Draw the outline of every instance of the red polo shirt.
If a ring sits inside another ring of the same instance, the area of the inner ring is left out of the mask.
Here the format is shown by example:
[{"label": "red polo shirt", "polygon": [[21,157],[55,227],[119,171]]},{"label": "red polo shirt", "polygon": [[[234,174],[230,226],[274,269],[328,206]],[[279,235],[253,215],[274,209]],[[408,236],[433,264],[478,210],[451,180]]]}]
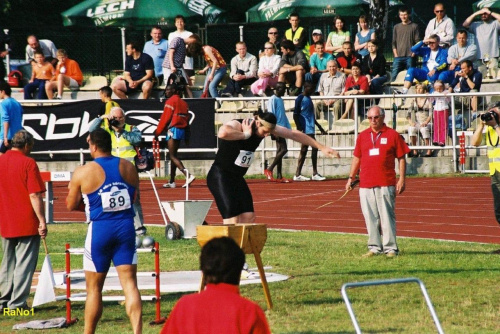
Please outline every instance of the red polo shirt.
[{"label": "red polo shirt", "polygon": [[162,330],[161,334],[174,334],[178,333],[201,334],[219,334],[230,333],[253,334],[269,334],[270,332],[268,324],[263,311],[257,304],[240,296],[238,286],[224,283],[217,284],[207,284],[205,290],[199,293],[183,296],[175,306],[169,316],[165,325]]},{"label": "red polo shirt", "polygon": [[45,192],[45,186],[43,182],[37,165],[34,159],[26,156],[20,152],[15,150],[10,150],[0,157],[0,233],[3,238],[11,238],[38,235],[38,231],[39,221],[32,206],[29,195],[34,193]]},{"label": "red polo shirt", "polygon": [[398,132],[388,127],[384,124],[381,130],[377,134],[370,128],[360,133],[357,139],[354,151],[354,156],[360,158],[360,187],[365,188],[371,188],[379,186],[392,186],[396,185],[395,160],[404,156],[405,154],[411,152],[404,140]]}]

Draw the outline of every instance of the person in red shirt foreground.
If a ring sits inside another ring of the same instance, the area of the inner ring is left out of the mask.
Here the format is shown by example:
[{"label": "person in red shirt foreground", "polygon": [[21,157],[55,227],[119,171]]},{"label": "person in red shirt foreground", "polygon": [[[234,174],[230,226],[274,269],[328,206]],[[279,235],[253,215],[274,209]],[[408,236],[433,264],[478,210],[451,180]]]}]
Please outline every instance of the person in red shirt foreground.
[{"label": "person in red shirt foreground", "polygon": [[206,286],[204,291],[182,297],[172,310],[161,333],[186,333],[195,334],[199,333],[208,334],[232,333],[251,334],[270,333],[269,325],[261,308],[256,303],[239,296],[239,285],[241,273],[245,260],[245,255],[233,239],[225,237],[211,239],[202,249],[200,257],[200,268],[204,275]]},{"label": "person in red shirt foreground", "polygon": [[36,267],[40,244],[40,238],[45,238],[47,234],[47,229],[44,211],[43,194],[46,190],[35,160],[27,156],[32,150],[34,143],[33,135],[24,130],[20,130],[12,137],[12,148],[0,157],[0,172],[2,176],[0,180],[0,213],[2,217],[0,224],[3,252],[3,257],[0,269],[0,310],[7,309],[28,309],[26,302],[29,296],[32,279]]},{"label": "person in red shirt foreground", "polygon": [[[395,130],[388,128],[384,122],[385,115],[384,110],[377,106],[373,106],[368,112],[368,118],[370,122],[370,128],[360,133],[357,139],[349,177],[346,186],[346,190],[351,189],[351,185],[360,169],[360,188],[359,193],[361,207],[369,235],[368,246],[369,251],[362,256],[367,257],[385,253],[387,257],[396,257],[399,251],[396,241],[395,200],[397,194],[401,194],[405,189],[405,182],[406,166],[405,155],[411,151],[402,137]],[[395,165],[396,158],[398,160],[399,170],[399,181],[396,180]],[[383,234],[381,237],[380,226]]]},{"label": "person in red shirt foreground", "polygon": [[165,94],[168,99],[165,103],[164,110],[154,134],[156,140],[167,127],[167,135],[166,137],[171,164],[170,172],[171,172],[170,182],[163,185],[164,188],[176,188],[175,177],[177,167],[186,177],[186,183],[182,186],[185,187],[193,182],[195,178],[195,176],[191,174],[187,179],[186,170],[182,162],[177,156],[177,153],[181,139],[188,143],[190,134],[189,121],[190,116],[188,104],[180,98],[180,96],[184,90],[184,87],[180,87],[175,84],[166,85]]}]

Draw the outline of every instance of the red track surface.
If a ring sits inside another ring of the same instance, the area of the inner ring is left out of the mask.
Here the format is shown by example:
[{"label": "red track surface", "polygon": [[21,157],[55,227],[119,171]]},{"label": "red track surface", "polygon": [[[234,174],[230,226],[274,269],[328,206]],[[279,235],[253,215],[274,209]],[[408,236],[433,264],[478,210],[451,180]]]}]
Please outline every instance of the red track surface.
[{"label": "red track surface", "polygon": [[[490,181],[489,177],[455,178],[407,178],[407,190],[397,198],[396,208],[397,228],[398,236],[492,243],[500,244],[500,227],[494,218]],[[319,209],[318,207],[328,202],[337,200],[344,192],[345,180],[329,180],[321,182],[294,182],[287,184],[278,184],[262,180],[248,180],[253,196],[258,223],[265,223],[271,228],[324,231],[366,234],[366,230],[361,212],[357,188],[341,200]],[[150,180],[141,180],[141,199],[146,224],[164,224]],[[54,194],[57,199],[54,206],[54,221],[85,221],[84,215],[80,212],[68,212],[64,205],[68,185],[64,183],[54,183]],[[162,181],[155,181],[161,201],[185,200],[185,188],[168,189],[162,188]],[[189,199],[213,199],[204,180],[196,180],[189,189]],[[208,223],[221,223],[221,219],[214,202],[206,219]]]}]

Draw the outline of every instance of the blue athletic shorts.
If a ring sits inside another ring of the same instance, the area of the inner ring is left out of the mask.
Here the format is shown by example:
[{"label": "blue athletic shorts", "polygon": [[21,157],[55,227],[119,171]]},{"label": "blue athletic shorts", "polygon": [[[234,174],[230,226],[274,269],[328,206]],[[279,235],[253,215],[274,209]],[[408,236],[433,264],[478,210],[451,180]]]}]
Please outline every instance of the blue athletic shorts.
[{"label": "blue athletic shorts", "polygon": [[99,221],[93,221],[89,224],[87,236],[85,243],[84,262],[84,270],[89,271],[103,273],[108,271],[112,260],[115,267],[121,265],[130,265],[137,264],[137,255],[135,241],[135,232],[133,218]]},{"label": "blue athletic shorts", "polygon": [[171,138],[175,139],[176,140],[185,140],[185,129],[175,128],[177,127],[173,127],[169,129],[168,130],[166,139],[167,141]]}]

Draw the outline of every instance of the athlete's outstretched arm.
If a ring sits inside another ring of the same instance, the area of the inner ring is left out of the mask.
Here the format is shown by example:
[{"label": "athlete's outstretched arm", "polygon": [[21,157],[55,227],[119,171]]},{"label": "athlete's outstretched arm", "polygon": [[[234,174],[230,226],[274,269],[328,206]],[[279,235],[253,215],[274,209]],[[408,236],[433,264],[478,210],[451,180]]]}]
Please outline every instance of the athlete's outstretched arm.
[{"label": "athlete's outstretched arm", "polygon": [[322,151],[326,155],[330,157],[335,157],[340,158],[339,153],[331,148],[323,145],[307,135],[299,131],[295,130],[291,130],[281,126],[276,126],[272,133],[280,137],[291,139],[300,143],[306,145],[316,148]]}]

